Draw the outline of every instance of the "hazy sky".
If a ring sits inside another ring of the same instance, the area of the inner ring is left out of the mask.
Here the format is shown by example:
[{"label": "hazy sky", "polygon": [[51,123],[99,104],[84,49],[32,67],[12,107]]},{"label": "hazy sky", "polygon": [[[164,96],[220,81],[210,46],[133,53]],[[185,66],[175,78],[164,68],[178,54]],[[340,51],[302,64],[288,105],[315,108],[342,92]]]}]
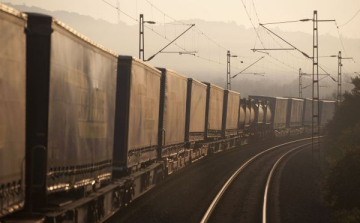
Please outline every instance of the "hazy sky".
[{"label": "hazy sky", "polygon": [[[105,0],[115,6],[119,5],[120,9],[132,17],[138,19],[140,13],[144,13],[146,19],[161,22],[171,22],[171,20],[155,8],[150,5],[152,4],[160,9],[168,15],[178,20],[195,19],[201,19],[211,21],[216,21],[235,22],[248,28],[252,27],[249,18],[244,8],[245,5],[250,16],[254,22],[254,24],[258,24],[256,17],[256,12],[259,18],[262,23],[312,18],[314,10],[318,10],[319,19],[336,19],[339,26],[348,22],[360,9],[360,0],[220,0],[134,0]],[[25,4],[29,6],[35,6],[50,10],[64,10],[103,19],[114,23],[118,21],[118,15],[116,10],[100,0],[0,0],[2,2],[9,2],[13,4]],[[360,38],[360,13],[348,23],[340,28],[340,33],[346,37],[355,38]],[[279,25],[279,28],[290,31],[302,31],[311,33],[313,26],[309,23],[301,24],[285,24]],[[338,35],[336,27],[334,23],[324,23],[318,28],[322,34],[329,33],[334,36]],[[128,24],[135,24],[135,22],[124,14],[120,12],[120,20]],[[255,4],[256,11],[254,9]]]},{"label": "hazy sky", "polygon": [[[248,74],[237,78],[238,83],[243,79],[274,81],[284,83],[297,82],[299,67],[304,72],[311,73],[312,63],[298,52],[278,51],[271,51],[268,57],[259,52],[255,53],[249,49],[262,47],[252,28],[252,22],[257,29],[259,22],[266,23],[297,20],[308,18],[312,19],[314,10],[318,10],[318,19],[335,19],[340,28],[333,22],[319,23],[320,56],[326,56],[320,59],[320,65],[335,78],[337,74],[338,64],[336,58],[326,58],[327,55],[335,55],[340,49],[345,57],[353,57],[356,62],[349,60],[343,63],[343,74],[353,76],[355,71],[360,73],[360,0],[187,0],[25,0],[0,0],[0,2],[18,5],[34,6],[50,11],[67,11],[107,21],[113,24],[98,21],[89,25],[85,22],[94,20],[75,15],[71,16],[66,13],[53,13],[55,17],[60,16],[69,25],[99,43],[120,54],[138,56],[138,20],[140,12],[145,15],[145,20],[155,21],[158,25],[149,25],[154,32],[150,32],[146,28],[146,37],[147,41],[151,40],[151,44],[146,44],[146,53],[147,57],[155,53],[187,27],[174,25],[174,20],[187,20],[198,19],[211,22],[196,21],[196,28],[200,28],[206,35],[200,35],[199,31],[186,33],[176,43],[189,50],[195,51],[198,58],[189,56],[180,56],[176,54],[160,55],[148,63],[157,66],[168,67],[189,76],[198,78],[211,76],[221,86],[225,83],[226,59],[227,49],[239,56],[232,59],[231,65],[232,73],[241,71],[264,55],[265,58],[247,70]],[[287,24],[269,25],[266,26],[311,56],[312,50],[312,22],[299,22]],[[266,48],[288,47],[288,45],[271,35],[264,29],[259,29],[258,32],[261,40]],[[326,78],[323,83],[328,92],[335,91],[336,83]],[[179,45],[172,44],[166,51],[179,51]],[[261,76],[253,76],[251,72],[266,74],[263,80]],[[119,14],[112,6],[119,7],[123,13]],[[160,35],[164,35],[170,39],[164,40]],[[240,82],[237,87],[245,88]],[[350,80],[344,77],[344,83]],[[26,7],[22,10],[33,10]],[[345,84],[344,89],[350,86]],[[340,33],[342,41],[338,38]]]}]

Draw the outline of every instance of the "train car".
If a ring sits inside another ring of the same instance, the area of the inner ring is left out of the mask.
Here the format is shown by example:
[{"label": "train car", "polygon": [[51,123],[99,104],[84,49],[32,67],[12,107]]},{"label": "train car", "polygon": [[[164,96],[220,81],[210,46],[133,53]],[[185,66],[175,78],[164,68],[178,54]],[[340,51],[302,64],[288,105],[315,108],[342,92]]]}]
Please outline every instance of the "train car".
[{"label": "train car", "polygon": [[265,111],[266,115],[265,114],[266,119],[265,117],[265,121],[267,128],[268,129],[270,128],[267,126],[270,126],[272,122],[272,117],[273,115],[270,104],[270,101],[265,101],[264,106]]},{"label": "train car", "polygon": [[[265,139],[267,135],[267,131],[269,130],[269,126],[271,122],[271,111],[267,107],[269,103],[268,101],[257,99],[249,99],[249,103],[250,102],[252,106],[250,110],[251,118],[250,117],[251,121],[253,119],[250,129],[252,135],[254,140],[258,140]],[[269,110],[268,114],[269,116],[267,122],[267,110]]]},{"label": "train car", "polygon": [[238,128],[240,133],[243,133],[244,127],[245,129],[246,116],[246,112],[247,108],[246,103],[246,98],[241,98],[240,100],[239,117],[239,121]]},{"label": "train car", "polygon": [[239,144],[241,145],[246,144],[250,141],[248,140],[250,133],[249,127],[250,125],[250,110],[251,110],[248,105],[249,104],[249,100],[246,98],[242,98],[240,99],[239,114],[238,134],[239,138],[240,136]]},{"label": "train car", "polygon": [[239,108],[240,104],[240,93],[228,90],[225,90],[224,93],[223,109],[222,126],[222,137],[225,138],[233,136],[236,136],[238,133]]},{"label": "train car", "polygon": [[250,111],[250,115],[249,124],[251,128],[254,128],[256,125],[255,121],[256,113],[257,112],[256,109],[256,104],[254,99],[249,99],[248,102],[249,109]]},{"label": "train car", "polygon": [[205,138],[205,123],[206,101],[206,94],[207,86],[201,82],[191,78],[188,78],[187,97],[186,125],[185,136],[185,141],[190,143],[199,141],[203,141]]},{"label": "train car", "polygon": [[185,128],[186,108],[187,86],[187,77],[179,74],[174,71],[167,69],[162,68],[158,68],[162,73],[160,97],[160,105],[159,128],[159,144],[160,148],[159,153],[159,158],[164,158],[178,155],[184,152],[185,148]]},{"label": "train car", "polygon": [[205,83],[207,86],[207,98],[206,103],[205,126],[205,139],[208,140],[213,140],[221,137],[222,126],[223,106],[224,93],[224,89],[218,86],[209,83]]},{"label": "train car", "polygon": [[158,147],[159,117],[160,95],[161,72],[154,67],[152,67],[141,61],[130,56],[119,56],[118,60],[116,108],[115,130],[114,153],[114,169],[124,167],[127,169],[136,169],[140,168],[142,164],[158,158]]},{"label": "train car", "polygon": [[115,99],[117,76],[117,55],[103,48],[72,30],[57,20],[45,15],[29,13],[26,31],[27,35],[27,96],[26,147],[27,204],[31,205],[28,209],[44,208],[49,206],[58,207],[71,200],[76,196],[110,181],[112,177],[112,169],[114,137],[115,109]]},{"label": "train car", "polygon": [[1,46],[0,55],[0,150],[0,218],[13,212],[23,208],[25,199],[25,139],[25,113],[26,65],[26,38],[24,30],[26,25],[27,20],[26,15],[0,4],[0,28],[2,31],[0,41]]},{"label": "train car", "polygon": [[[0,40],[3,45],[0,54],[0,146],[0,222],[23,222],[33,218],[30,222],[101,222],[146,192],[175,169],[184,165],[189,149],[191,154],[199,147],[216,152],[237,146],[240,138],[247,139],[256,134],[258,125],[270,125],[272,130],[281,131],[286,123],[287,99],[258,96],[241,100],[239,94],[208,83],[204,84],[167,69],[157,69],[129,56],[118,56],[82,36],[52,17],[38,14],[24,14],[8,9],[0,4],[0,27],[5,33]],[[321,119],[324,124],[332,115],[334,105],[324,100],[321,104]],[[25,203],[24,211],[10,214],[22,208]],[[263,101],[257,103],[253,99]]]},{"label": "train car", "polygon": [[186,146],[190,155],[191,160],[195,160],[201,156],[206,154],[206,149],[201,147],[198,142],[203,142],[205,139],[205,122],[206,102],[206,98],[207,86],[201,82],[191,78],[188,78],[186,110],[185,138]]},{"label": "train car", "polygon": [[254,121],[251,128],[253,133],[254,139],[255,140],[259,140],[264,138],[265,134],[265,115],[264,105],[263,101],[256,99],[255,100],[251,99],[251,100],[253,103],[254,107],[253,112],[254,110]]},{"label": "train car", "polygon": [[253,132],[253,128],[255,123],[256,110],[255,108],[256,104],[255,100],[251,99],[243,99],[243,103],[245,107],[244,110],[245,117],[244,120],[244,131],[248,133]]},{"label": "train car", "polygon": [[274,133],[271,128],[272,124],[273,115],[270,104],[270,101],[264,101],[265,120],[264,138],[267,139],[272,138],[274,135]]},{"label": "train car", "polygon": [[282,135],[287,134],[286,126],[287,116],[288,100],[287,98],[279,97],[259,96],[249,96],[249,98],[254,99],[265,100],[270,102],[270,108],[273,115],[272,117],[271,124],[271,128],[272,130],[276,130],[277,134],[278,135]]},{"label": "train car", "polygon": [[248,130],[249,126],[250,128],[251,120],[251,111],[250,100],[248,99],[246,99],[244,100],[245,104],[245,124],[244,129],[247,130]]},{"label": "train car", "polygon": [[287,127],[289,130],[289,134],[291,135],[295,135],[299,134],[304,133],[303,119],[304,115],[304,99],[296,98],[289,98],[288,101],[287,120]]},{"label": "train car", "polygon": [[256,125],[261,126],[265,124],[266,116],[264,102],[259,100],[255,100],[255,121]]},{"label": "train car", "polygon": [[322,100],[320,102],[320,124],[321,126],[325,126],[330,120],[332,120],[334,114],[336,103],[336,101]]},{"label": "train car", "polygon": [[289,98],[288,101],[287,120],[287,127],[291,128],[300,127],[303,125],[303,121],[304,103],[304,99],[293,98]]},{"label": "train car", "polygon": [[311,126],[312,124],[312,99],[306,98],[304,100],[303,118],[303,126],[306,127]]}]

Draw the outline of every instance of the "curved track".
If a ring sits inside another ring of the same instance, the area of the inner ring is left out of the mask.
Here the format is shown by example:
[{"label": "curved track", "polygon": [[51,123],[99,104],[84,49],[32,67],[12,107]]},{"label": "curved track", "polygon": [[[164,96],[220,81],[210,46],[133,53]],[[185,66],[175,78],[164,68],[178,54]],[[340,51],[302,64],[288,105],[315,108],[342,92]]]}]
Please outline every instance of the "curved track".
[{"label": "curved track", "polygon": [[223,186],[216,196],[207,210],[200,223],[211,222],[266,222],[266,209],[268,190],[271,180],[271,176],[275,170],[276,167],[283,157],[295,150],[312,144],[307,142],[311,139],[302,139],[274,146],[252,157],[236,170]]},{"label": "curved track", "polygon": [[267,223],[268,215],[267,217],[268,209],[267,207],[268,203],[269,191],[270,185],[273,179],[273,175],[279,163],[287,156],[291,153],[301,148],[305,148],[312,144],[313,143],[307,143],[307,144],[299,146],[296,147],[286,152],[276,161],[271,170],[268,176],[266,184],[264,193],[262,217],[262,223]]},{"label": "curved track", "polygon": [[[252,144],[229,150],[224,151],[200,160],[176,172],[162,182],[150,191],[136,200],[129,206],[114,215],[108,222],[174,222],[188,222],[199,223],[211,202],[223,185],[232,174],[235,171],[250,158],[267,149],[276,145],[287,142],[291,139],[280,139]],[[292,140],[299,138],[293,137]]]}]

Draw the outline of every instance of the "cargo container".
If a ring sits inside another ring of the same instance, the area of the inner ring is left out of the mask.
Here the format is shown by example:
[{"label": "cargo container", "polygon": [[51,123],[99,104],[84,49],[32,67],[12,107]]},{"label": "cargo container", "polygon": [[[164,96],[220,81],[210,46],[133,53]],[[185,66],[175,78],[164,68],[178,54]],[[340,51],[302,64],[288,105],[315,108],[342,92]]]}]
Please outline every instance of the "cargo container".
[{"label": "cargo container", "polygon": [[160,103],[160,94],[161,72],[154,67],[152,67],[139,60],[129,56],[119,56],[118,60],[116,110],[115,130],[114,151],[114,170],[118,167],[135,168],[145,162],[158,158],[159,107]]},{"label": "cargo container", "polygon": [[101,184],[112,179],[112,161],[114,140],[115,106],[117,55],[101,47],[49,16],[29,13],[28,18],[28,24],[26,29],[27,39],[27,128],[26,174],[29,203],[38,206],[48,205],[48,195],[58,192],[68,191]]},{"label": "cargo container", "polygon": [[275,108],[273,109],[275,113],[273,123],[274,129],[281,129],[286,128],[287,109],[288,103],[287,98],[276,97],[275,100]]},{"label": "cargo container", "polygon": [[303,121],[304,103],[304,99],[290,98],[289,97],[288,102],[287,127],[300,127],[303,125]]},{"label": "cargo container", "polygon": [[205,139],[205,122],[206,100],[206,96],[207,86],[201,82],[191,78],[188,78],[187,97],[186,116],[185,141],[190,142],[201,141]]},{"label": "cargo container", "polygon": [[249,99],[248,104],[250,112],[250,117],[249,124],[250,126],[254,124],[255,124],[255,117],[256,113],[255,109],[256,103],[255,105],[255,100],[251,99]]},{"label": "cargo container", "polygon": [[273,115],[270,104],[270,101],[265,101],[264,107],[266,114],[266,119],[265,121],[266,125],[270,125],[272,122],[272,117]]},{"label": "cargo container", "polygon": [[248,128],[250,126],[251,122],[251,108],[249,99],[245,99],[245,128]]},{"label": "cargo container", "polygon": [[303,125],[306,126],[311,126],[312,124],[312,99],[306,98],[304,100],[304,104],[303,121]]},{"label": "cargo container", "polygon": [[286,127],[287,115],[288,99],[286,98],[278,97],[258,96],[249,96],[249,98],[262,100],[266,100],[270,102],[270,108],[273,114],[274,114],[272,120],[271,119],[272,125],[272,129],[285,129]]},{"label": "cargo container", "polygon": [[180,153],[184,152],[185,140],[185,128],[186,108],[187,86],[187,77],[179,74],[174,71],[167,69],[162,68],[158,68],[162,74],[160,97],[159,129],[159,144],[160,146],[159,157],[163,158],[170,156],[175,156]]},{"label": "cargo container", "polygon": [[24,207],[25,191],[25,177],[24,173],[25,169],[25,94],[26,80],[25,76],[26,66],[26,39],[25,35],[26,17],[24,14],[0,4],[0,28],[1,32],[6,31],[6,34],[1,34],[0,41],[1,46],[0,55],[0,218]]},{"label": "cargo container", "polygon": [[239,115],[239,130],[242,131],[243,131],[244,127],[245,127],[246,115],[246,100],[245,98],[241,98],[240,102]]},{"label": "cargo container", "polygon": [[205,126],[205,137],[206,139],[213,138],[217,138],[221,137],[222,124],[223,106],[224,93],[224,89],[218,86],[209,83],[205,83],[207,86],[207,96],[206,105]]},{"label": "cargo container", "polygon": [[223,137],[227,137],[237,135],[238,131],[239,110],[240,102],[240,93],[228,90],[225,90],[224,93],[223,107],[222,128],[222,135]]},{"label": "cargo container", "polygon": [[325,126],[330,120],[332,120],[334,113],[335,109],[336,101],[321,100],[320,103],[320,124],[321,126]]},{"label": "cargo container", "polygon": [[265,114],[266,116],[265,112],[265,109],[263,101],[259,100],[255,100],[255,123],[259,125],[260,124],[265,124],[265,117],[266,119]]}]

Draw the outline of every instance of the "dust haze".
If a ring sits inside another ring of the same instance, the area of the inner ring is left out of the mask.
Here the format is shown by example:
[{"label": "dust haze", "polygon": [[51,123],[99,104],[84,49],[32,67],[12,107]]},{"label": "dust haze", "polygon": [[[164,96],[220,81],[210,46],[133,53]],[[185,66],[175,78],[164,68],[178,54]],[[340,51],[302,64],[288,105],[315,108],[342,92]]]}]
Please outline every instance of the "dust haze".
[{"label": "dust haze", "polygon": [[[295,51],[271,52],[271,57],[266,54],[253,52],[252,48],[263,48],[259,40],[256,41],[256,36],[254,30],[237,24],[233,22],[214,22],[199,20],[180,21],[186,24],[193,24],[212,39],[215,43],[205,37],[191,30],[164,51],[169,53],[161,53],[148,63],[154,66],[170,68],[189,77],[204,81],[210,82],[225,88],[226,84],[226,49],[231,49],[233,54],[237,54],[237,58],[231,58],[231,75],[236,74],[260,58],[266,56],[262,60],[232,80],[232,89],[241,93],[242,97],[252,94],[259,95],[298,97],[299,68],[306,73],[312,73],[312,61]],[[138,58],[139,36],[139,26],[122,23],[115,24],[99,19],[95,19],[91,17],[63,11],[49,11],[39,8],[5,3],[21,11],[42,13],[51,15],[98,43],[115,52],[122,55],[131,55]],[[181,25],[156,25],[147,25],[145,32],[145,58],[149,58],[188,27]],[[342,52],[343,57],[350,56],[354,58],[357,63],[350,60],[343,60],[343,91],[351,89],[350,78],[354,76],[353,71],[357,69],[360,62],[360,40],[342,37],[343,42],[346,52]],[[312,57],[312,35],[302,32],[286,32],[279,29],[270,27],[272,31],[293,44]],[[321,56],[337,55],[339,51],[343,49],[339,39],[329,34],[322,34],[319,39],[319,49]],[[324,78],[321,82],[321,98],[334,99],[336,95],[336,83],[330,78]],[[325,71],[337,79],[337,58],[325,57],[319,59],[319,63]],[[263,37],[263,44],[269,48],[289,47],[276,37],[268,35],[265,30],[259,30],[259,36]],[[303,97],[311,97],[311,85],[303,90]],[[303,88],[311,84],[311,77],[303,77]],[[196,56],[189,54],[178,54],[185,49],[190,52],[196,51]],[[159,34],[165,36],[169,40],[165,40]],[[321,69],[318,73],[325,73]],[[308,24],[310,30],[312,25]],[[254,73],[265,75],[254,75]],[[216,43],[221,43],[220,47]]]}]

